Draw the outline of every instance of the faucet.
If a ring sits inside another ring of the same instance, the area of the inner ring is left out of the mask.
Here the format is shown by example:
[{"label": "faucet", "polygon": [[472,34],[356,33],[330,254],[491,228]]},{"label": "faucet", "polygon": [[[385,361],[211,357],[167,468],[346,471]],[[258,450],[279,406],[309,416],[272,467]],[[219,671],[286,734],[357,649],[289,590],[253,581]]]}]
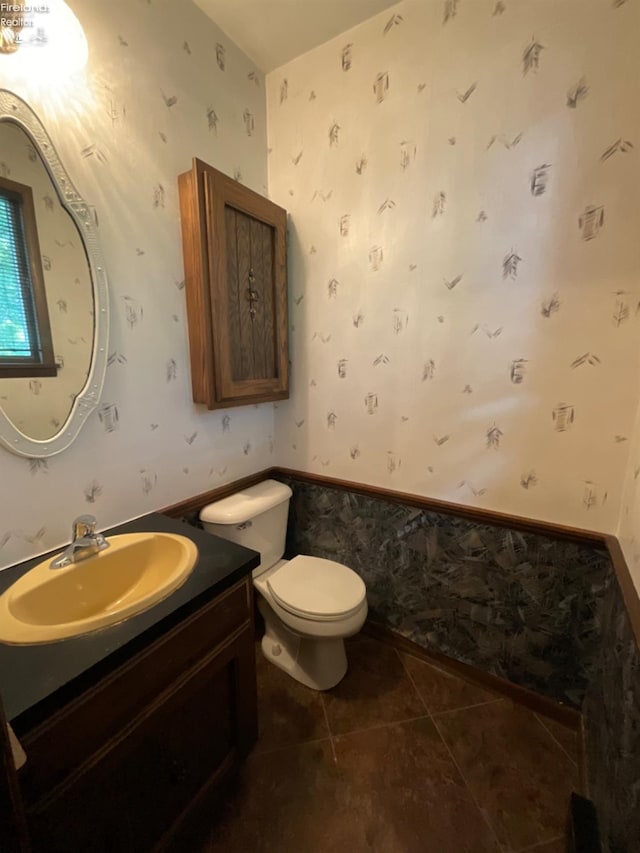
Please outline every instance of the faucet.
[{"label": "faucet", "polygon": [[92,556],[109,547],[110,544],[101,533],[96,532],[96,518],[92,515],[81,515],[74,520],[72,526],[72,541],[58,557],[51,561],[50,568],[55,569],[65,567],[71,564],[79,562]]}]

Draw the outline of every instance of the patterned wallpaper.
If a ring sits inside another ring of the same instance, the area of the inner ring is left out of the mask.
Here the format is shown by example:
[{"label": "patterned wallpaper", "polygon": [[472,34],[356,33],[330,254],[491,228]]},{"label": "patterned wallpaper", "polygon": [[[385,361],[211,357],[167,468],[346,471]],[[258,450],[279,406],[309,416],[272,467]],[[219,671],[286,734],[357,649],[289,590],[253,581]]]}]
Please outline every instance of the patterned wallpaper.
[{"label": "patterned wallpaper", "polygon": [[630,0],[408,0],[267,75],[269,186],[273,200],[289,208],[293,397],[276,408],[277,458],[282,465],[555,522],[612,531],[616,526],[635,415],[638,384],[640,183],[637,51],[640,3]]},{"label": "patterned wallpaper", "polygon": [[[69,451],[45,461],[0,454],[0,567],[64,543],[74,514],[93,510],[104,527],[277,463],[528,516],[604,530],[615,530],[638,397],[638,154],[640,143],[635,37],[640,7],[635,0],[408,0],[268,75],[269,150],[266,141],[265,80],[259,71],[193,3],[134,1],[69,0],[90,41],[87,72],[63,87],[12,76],[7,60],[0,69],[0,84],[25,98],[40,114],[78,188],[94,208],[110,279],[112,320],[109,366],[102,403]],[[261,192],[269,194],[291,212],[290,255],[293,398],[277,406],[275,423],[271,404],[210,414],[191,402],[176,178],[196,155]]]},{"label": "patterned wallpaper", "polygon": [[109,277],[112,325],[106,383],[99,411],[93,414],[70,449],[45,461],[24,459],[0,452],[0,563],[3,567],[68,542],[71,520],[80,513],[93,512],[103,528],[272,465],[273,405],[208,412],[192,403],[176,176],[189,168],[195,155],[261,192],[265,192],[267,171],[264,78],[242,52],[192,3],[138,0],[70,0],[89,41],[89,64],[82,77],[52,91],[45,80],[11,78],[9,57],[2,57],[0,84],[27,100],[43,120],[73,181],[95,212]]},{"label": "patterned wallpaper", "polygon": [[94,316],[91,277],[85,253],[75,224],[58,200],[56,189],[33,143],[18,126],[5,121],[0,126],[0,175],[29,187],[32,191],[54,353],[58,369],[58,376],[27,379],[0,379],[0,406],[16,427],[32,438],[44,440],[56,434],[69,416],[75,397],[84,387],[91,362]]}]

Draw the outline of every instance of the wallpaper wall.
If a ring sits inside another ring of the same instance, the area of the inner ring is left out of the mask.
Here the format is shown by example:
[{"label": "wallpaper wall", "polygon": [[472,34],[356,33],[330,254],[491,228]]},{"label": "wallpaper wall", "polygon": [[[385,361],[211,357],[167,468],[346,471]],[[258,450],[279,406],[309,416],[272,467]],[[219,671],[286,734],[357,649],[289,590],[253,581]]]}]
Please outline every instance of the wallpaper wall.
[{"label": "wallpaper wall", "polygon": [[0,84],[26,99],[42,118],[74,183],[95,211],[110,284],[111,320],[109,364],[102,402],[69,450],[47,460],[28,460],[0,452],[0,566],[4,567],[68,541],[72,518],[85,511],[96,514],[100,528],[134,517],[268,466],[272,461],[273,405],[213,413],[194,405],[191,396],[177,185],[177,175],[188,169],[195,155],[263,193],[267,176],[264,78],[249,61],[193,3],[145,2],[70,0],[89,41],[89,65],[79,78],[51,89],[45,76],[38,79],[11,77],[10,57],[2,57]]},{"label": "wallpaper wall", "polygon": [[637,401],[640,290],[638,285],[640,212],[638,205],[640,125],[636,35],[640,24],[640,3],[608,0],[407,0],[267,76],[270,195],[291,212],[290,267],[293,397],[276,408],[277,457],[282,465],[580,527],[615,530]]},{"label": "wallpaper wall", "polygon": [[111,286],[112,328],[109,365],[103,402],[70,450],[46,461],[32,461],[1,454],[0,567],[66,542],[70,518],[91,508],[106,526],[268,466],[276,458],[280,464],[604,531],[616,526],[638,395],[638,212],[634,197],[639,175],[635,42],[640,5],[630,0],[539,0],[408,0],[273,73],[268,78],[270,196],[291,211],[290,257],[293,399],[278,405],[275,426],[271,405],[208,414],[191,402],[176,180],[196,154],[262,193],[268,189],[264,79],[248,59],[192,3],[144,2],[69,0],[90,40],[87,72],[63,87],[12,75],[8,60],[0,66],[0,84],[28,100],[45,122],[74,181],[95,210]]},{"label": "wallpaper wall", "polygon": [[18,126],[5,121],[0,126],[0,176],[31,188],[54,354],[59,373],[54,377],[36,377],[28,379],[0,379],[0,406],[16,427],[31,438],[44,440],[56,434],[68,418],[75,398],[85,385],[91,362],[94,327],[94,312],[91,277],[86,257],[78,231],[72,219],[59,202],[56,189],[33,143]]}]

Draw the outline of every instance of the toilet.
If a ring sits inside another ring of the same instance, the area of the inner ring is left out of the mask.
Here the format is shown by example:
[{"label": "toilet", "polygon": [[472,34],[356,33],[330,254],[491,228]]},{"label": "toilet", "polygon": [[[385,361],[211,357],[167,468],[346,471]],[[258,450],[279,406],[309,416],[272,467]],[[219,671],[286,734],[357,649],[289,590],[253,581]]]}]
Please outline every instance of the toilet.
[{"label": "toilet", "polygon": [[200,519],[206,531],[260,552],[261,563],[253,572],[253,583],[258,595],[258,606],[265,622],[262,650],[267,659],[298,681],[315,690],[326,690],[340,682],[347,670],[344,639],[357,633],[364,623],[368,610],[365,584],[355,572],[343,564],[326,559],[301,555],[288,561],[283,559],[289,504],[293,492],[288,486],[273,480],[268,480],[208,505],[200,513]]}]

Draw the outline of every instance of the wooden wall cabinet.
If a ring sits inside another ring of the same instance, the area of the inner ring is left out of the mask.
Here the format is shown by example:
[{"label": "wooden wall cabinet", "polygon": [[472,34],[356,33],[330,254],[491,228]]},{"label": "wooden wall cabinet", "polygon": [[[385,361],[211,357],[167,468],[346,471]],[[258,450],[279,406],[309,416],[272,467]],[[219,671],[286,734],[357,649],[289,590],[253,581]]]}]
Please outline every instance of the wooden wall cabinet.
[{"label": "wooden wall cabinet", "polygon": [[286,211],[195,157],[191,170],[179,176],[179,188],[193,395],[194,401],[213,409],[283,399],[289,396],[286,248]]}]

